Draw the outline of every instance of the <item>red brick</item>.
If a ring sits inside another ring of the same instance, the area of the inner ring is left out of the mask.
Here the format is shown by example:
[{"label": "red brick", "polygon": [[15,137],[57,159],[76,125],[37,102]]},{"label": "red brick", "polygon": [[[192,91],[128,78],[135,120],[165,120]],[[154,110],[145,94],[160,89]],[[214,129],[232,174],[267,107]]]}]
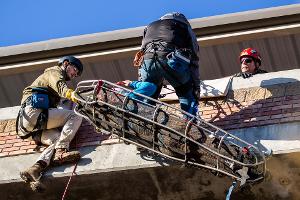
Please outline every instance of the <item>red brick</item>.
[{"label": "red brick", "polygon": [[28,145],[26,146],[21,146],[20,149],[21,150],[33,149],[36,148],[36,145]]},{"label": "red brick", "polygon": [[300,120],[300,116],[296,116],[296,118],[295,116],[293,120],[295,121],[299,121]]},{"label": "red brick", "polygon": [[238,112],[241,110],[239,107],[233,106],[234,107],[230,107],[227,109],[231,112],[235,112],[233,113]]},{"label": "red brick", "polygon": [[7,152],[16,151],[20,149],[19,147],[9,147],[11,148],[7,148],[3,149],[3,152]]},{"label": "red brick", "polygon": [[288,118],[284,118],[280,119],[280,123],[289,122],[290,122],[294,121],[294,117],[286,117]]},{"label": "red brick", "polygon": [[263,116],[259,117],[254,117],[250,120],[253,121],[260,121],[267,120],[271,117],[269,116]]},{"label": "red brick", "polygon": [[27,153],[35,153],[37,152],[33,150],[35,149],[29,149],[25,150],[26,152]]},{"label": "red brick", "polygon": [[200,107],[200,110],[203,111],[214,110],[214,107],[212,106],[206,106],[204,107]]},{"label": "red brick", "polygon": [[9,155],[17,155],[26,153],[26,150],[17,150],[19,151],[15,151],[9,152]]},{"label": "red brick", "polygon": [[24,141],[21,139],[14,139],[10,140],[6,140],[6,142],[7,144],[12,143],[18,143]]},{"label": "red brick", "polygon": [[259,125],[261,123],[257,121],[250,121],[252,122],[247,122],[242,124],[242,127],[255,127]]},{"label": "red brick", "polygon": [[[35,145],[35,141],[30,141],[31,146],[32,145]],[[24,141],[26,141],[25,139]]]},{"label": "red brick", "polygon": [[0,132],[0,137],[2,137],[10,135],[10,133],[8,132],[2,132],[1,134]]},{"label": "red brick", "polygon": [[216,110],[208,110],[203,112],[204,114],[205,115],[216,114],[220,111]]},{"label": "red brick", "polygon": [[260,100],[260,102],[264,103],[268,103],[273,102],[273,99],[275,98],[267,98],[263,100]]},{"label": "red brick", "polygon": [[298,104],[293,104],[293,106],[291,107],[295,108],[299,108],[300,106],[300,102],[299,104],[297,103]]},{"label": "red brick", "polygon": [[30,145],[30,141],[22,141],[24,142],[19,142],[12,145],[14,146],[25,146]]},{"label": "red brick", "polygon": [[11,136],[10,135],[6,136],[0,137],[0,140],[4,141],[8,140],[15,139],[18,137],[16,136]]},{"label": "red brick", "polygon": [[272,107],[272,110],[285,109],[292,108],[292,105],[279,105],[281,106],[276,106]]},{"label": "red brick", "polygon": [[293,119],[292,117],[288,117],[286,118],[282,118],[280,119],[280,123],[290,122],[294,120]]},{"label": "red brick", "polygon": [[101,140],[101,145],[107,145],[121,143],[122,141],[118,138],[113,138],[115,139],[110,139],[102,141]]},{"label": "red brick", "polygon": [[260,103],[254,103],[256,104],[249,105],[248,108],[252,109],[256,108],[260,108],[264,105]]},{"label": "red brick", "polygon": [[237,119],[241,119],[241,115],[232,115],[228,116],[227,120],[228,120],[232,121]]},{"label": "red brick", "polygon": [[272,114],[271,119],[278,119],[286,117],[289,117],[293,114],[290,113],[286,113],[288,114],[283,114],[273,115]]},{"label": "red brick", "polygon": [[100,141],[94,141],[90,142],[86,142],[80,143],[75,147],[79,148],[77,147],[90,146],[99,145],[100,143]]},{"label": "red brick", "polygon": [[280,114],[282,113],[282,110],[273,110],[269,111],[259,112],[258,116],[268,116]]},{"label": "red brick", "polygon": [[204,119],[211,119],[212,117],[212,115],[202,115],[201,118]]},{"label": "red brick", "polygon": [[2,144],[4,145],[0,145],[1,150],[2,149],[9,148],[13,146],[13,144]]},{"label": "red brick", "polygon": [[291,113],[297,111],[297,108],[294,109],[290,108],[288,109],[286,109],[282,110],[282,113]]},{"label": "red brick", "polygon": [[236,129],[240,128],[240,124],[230,124],[232,125],[228,125],[224,127],[225,130]]},{"label": "red brick", "polygon": [[273,102],[280,102],[286,99],[284,98],[286,97],[275,97],[274,99],[273,97]]},{"label": "red brick", "polygon": [[8,156],[8,152],[2,152],[1,154],[0,152],[0,157],[3,157]]},{"label": "red brick", "polygon": [[276,124],[280,123],[280,119],[275,119],[271,120],[268,120],[262,121],[261,120],[259,124],[262,125],[275,124]]},{"label": "red brick", "polygon": [[35,148],[27,149],[26,152],[29,153],[34,153],[39,152],[39,153],[43,152],[46,148],[44,145],[43,147],[41,147],[38,149],[37,150],[35,146]]},{"label": "red brick", "polygon": [[280,102],[270,102],[272,103],[267,103],[263,104],[262,108],[263,106],[265,108],[266,107],[270,107],[279,106],[283,104]]}]

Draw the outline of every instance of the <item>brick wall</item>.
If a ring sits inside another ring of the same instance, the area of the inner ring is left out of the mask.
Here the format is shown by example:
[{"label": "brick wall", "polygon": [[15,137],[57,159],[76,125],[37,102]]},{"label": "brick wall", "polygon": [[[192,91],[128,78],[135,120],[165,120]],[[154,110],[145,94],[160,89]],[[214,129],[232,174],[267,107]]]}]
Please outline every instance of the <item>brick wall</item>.
[{"label": "brick wall", "polygon": [[[27,140],[28,139],[23,140],[18,137],[16,133],[15,128],[16,120],[6,120],[4,121],[0,121],[0,157],[10,156],[23,154],[34,153],[43,151],[45,147],[38,149],[36,147],[35,142]],[[120,141],[114,136],[109,136],[98,133],[95,130],[85,119],[83,122],[71,144],[71,148],[77,148],[86,146],[106,144],[112,144]]]},{"label": "brick wall", "polygon": [[[300,82],[273,85],[266,87],[255,87],[230,91],[226,98],[220,99],[212,99],[202,100],[200,103],[200,110],[203,119],[216,125],[226,130],[237,129],[249,127],[254,127],[289,122],[300,121]],[[22,154],[35,153],[36,143],[26,140],[22,140],[16,135],[15,128],[15,120],[7,120],[5,121],[0,121],[0,157],[17,155]],[[119,142],[118,138],[111,136],[106,136],[96,132],[92,126],[88,122],[84,120],[76,136],[71,145],[71,148],[95,145],[108,144]],[[42,147],[39,151],[43,151]]]},{"label": "brick wall", "polygon": [[214,99],[205,100],[200,103],[200,110],[203,119],[216,125],[226,130],[260,126],[297,121],[300,121],[300,82],[293,82],[295,83],[278,84],[265,87],[255,87],[230,91],[226,98],[213,100]]}]

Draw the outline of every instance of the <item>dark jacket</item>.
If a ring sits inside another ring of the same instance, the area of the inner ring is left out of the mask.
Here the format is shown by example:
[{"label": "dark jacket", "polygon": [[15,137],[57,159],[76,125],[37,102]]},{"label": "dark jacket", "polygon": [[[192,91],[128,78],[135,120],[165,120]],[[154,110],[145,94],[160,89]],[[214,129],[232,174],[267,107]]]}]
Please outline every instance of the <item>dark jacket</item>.
[{"label": "dark jacket", "polygon": [[254,73],[244,72],[240,72],[233,75],[233,77],[239,77],[248,78],[256,74],[259,74],[268,73],[268,72],[262,69],[260,69],[258,68]]},{"label": "dark jacket", "polygon": [[[185,48],[191,50],[191,68],[192,76],[194,84],[194,87],[199,88],[200,86],[199,64],[198,63],[199,59],[198,57],[199,47],[197,42],[196,37],[191,28],[189,23],[184,23],[175,19],[167,19],[161,20],[161,19],[151,23],[145,28],[143,36],[142,45],[142,50],[147,52],[151,46],[149,47],[150,44],[154,42],[157,43],[161,42],[169,44],[167,46],[172,48],[174,46],[177,48]],[[163,54],[159,54],[164,56],[172,50],[164,49],[159,49],[159,51],[163,51]]]}]

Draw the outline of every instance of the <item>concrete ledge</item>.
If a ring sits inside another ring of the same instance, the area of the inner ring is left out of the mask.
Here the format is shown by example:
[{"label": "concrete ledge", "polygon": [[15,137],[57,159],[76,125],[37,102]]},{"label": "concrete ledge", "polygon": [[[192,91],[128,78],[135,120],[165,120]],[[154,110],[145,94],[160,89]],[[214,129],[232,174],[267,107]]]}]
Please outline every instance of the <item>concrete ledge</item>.
[{"label": "concrete ledge", "polygon": [[[232,180],[226,177],[219,177],[214,175],[208,171],[195,168],[189,168],[172,165],[167,167],[161,167],[160,161],[166,162],[162,160],[151,161],[146,161],[136,154],[135,148],[131,145],[128,146],[124,145],[102,146],[103,147],[87,148],[81,152],[87,153],[79,163],[76,173],[72,180],[65,199],[100,199],[104,200],[121,199],[139,200],[142,199],[186,200],[195,199],[225,199],[226,193],[229,187],[232,183]],[[300,179],[300,162],[299,153],[274,156],[269,160],[267,164],[270,174],[265,181],[257,185],[243,189],[239,188],[234,190],[232,197],[234,199],[252,200],[253,199],[286,199],[295,200],[299,199],[300,192],[298,188]],[[6,176],[7,181],[2,181],[0,189],[1,199],[13,200],[40,199],[48,200],[53,199],[61,199],[70,175],[74,166],[69,166],[54,168],[46,174],[45,178],[42,180],[47,189],[45,193],[33,193],[25,183],[21,182],[16,173],[21,168],[29,166],[31,164],[33,157],[27,156],[18,156],[18,157],[6,159],[6,164],[0,163],[0,177]],[[2,171],[8,171],[15,177],[7,177]]]},{"label": "concrete ledge", "polygon": [[239,129],[229,131],[229,132],[250,143],[258,147],[262,151],[267,153],[268,151],[272,150],[274,154],[281,154],[295,152],[300,152],[300,122],[294,122],[292,123],[278,124],[263,126]]},{"label": "concrete ledge", "polygon": [[[159,158],[156,160],[148,159],[144,158],[138,154],[134,145],[116,144],[112,145],[95,146],[80,148],[79,150],[83,156],[78,165],[76,172],[78,175],[114,171],[131,170],[129,169],[145,168],[163,166],[168,165],[172,162]],[[22,155],[16,156],[4,157],[0,159],[0,183],[18,182],[22,182],[22,181],[19,175],[19,172],[24,170],[33,165],[35,161],[38,157],[39,153],[32,154]],[[56,167],[50,170],[46,173],[46,177],[59,177],[66,176],[70,175],[73,170],[73,165],[68,165],[60,167]]]}]

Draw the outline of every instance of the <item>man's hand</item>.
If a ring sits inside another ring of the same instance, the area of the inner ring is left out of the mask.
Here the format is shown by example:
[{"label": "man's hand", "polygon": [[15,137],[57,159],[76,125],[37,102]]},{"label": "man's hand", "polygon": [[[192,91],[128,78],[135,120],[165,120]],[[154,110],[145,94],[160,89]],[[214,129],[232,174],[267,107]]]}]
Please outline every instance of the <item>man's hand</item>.
[{"label": "man's hand", "polygon": [[242,72],[241,75],[244,79],[251,77],[252,77],[252,73],[246,72]]},{"label": "man's hand", "polygon": [[75,97],[75,91],[72,90],[72,89],[68,89],[70,90],[67,90],[66,94],[66,98],[70,100],[75,103],[79,103],[78,102]]},{"label": "man's hand", "polygon": [[120,81],[116,83],[117,85],[129,87],[131,83],[131,81],[129,80],[123,80],[125,81]]},{"label": "man's hand", "polygon": [[195,97],[197,101],[200,101],[200,97],[201,91],[200,93],[200,88],[194,88],[193,92]]}]

